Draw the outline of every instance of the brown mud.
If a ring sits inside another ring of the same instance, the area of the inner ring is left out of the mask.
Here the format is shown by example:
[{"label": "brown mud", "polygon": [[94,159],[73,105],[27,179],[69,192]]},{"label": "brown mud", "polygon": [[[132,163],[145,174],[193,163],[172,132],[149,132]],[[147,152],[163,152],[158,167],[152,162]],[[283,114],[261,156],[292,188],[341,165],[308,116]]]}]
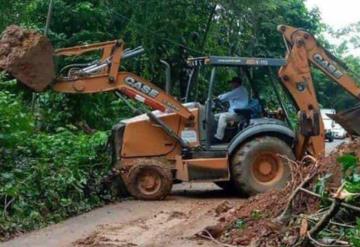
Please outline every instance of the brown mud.
[{"label": "brown mud", "polygon": [[[317,160],[318,167],[315,169],[315,163],[307,164],[301,168],[294,180],[284,189],[280,191],[271,191],[248,199],[235,207],[231,207],[225,204],[220,206],[216,209],[218,220],[217,224],[206,227],[199,235],[207,237],[210,233],[218,241],[227,244],[238,246],[292,246],[300,236],[300,222],[289,222],[285,225],[283,221],[279,221],[279,217],[285,208],[289,199],[290,195],[306,176],[316,169],[316,175],[304,188],[313,191],[319,178],[323,177],[328,174],[332,175],[327,179],[326,190],[329,194],[334,193],[341,184],[342,173],[340,165],[337,161],[337,158],[345,154],[353,154],[360,158],[360,139],[355,139],[347,143],[343,143],[334,150],[326,157]],[[303,192],[299,192],[293,201],[291,213],[295,215],[310,214],[317,212],[320,207],[320,200]]]},{"label": "brown mud", "polygon": [[[212,183],[198,183],[188,184],[184,183],[174,185],[172,194],[163,201],[142,201],[128,200],[96,209],[84,214],[67,220],[58,224],[22,235],[10,241],[0,244],[5,247],[30,246],[79,246],[83,247],[98,246],[188,246],[192,247],[205,246],[209,247],[224,246],[218,242],[229,243],[235,243],[239,246],[245,246],[249,244],[255,246],[292,246],[299,234],[298,222],[286,224],[280,224],[274,220],[283,210],[287,202],[289,193],[296,185],[292,185],[284,191],[273,191],[246,199],[235,197],[231,194],[227,194],[218,187]],[[310,198],[304,194],[296,197],[295,208],[296,212],[316,210],[319,204],[317,198]],[[324,171],[331,169],[336,174],[340,174],[337,164],[332,162],[338,154],[331,153],[328,167]],[[343,144],[335,152],[351,152],[357,148],[350,144]],[[199,233],[204,233],[204,228],[214,236],[215,240],[211,241],[198,237]],[[332,143],[327,143],[327,154],[332,151],[342,142],[337,140]],[[334,187],[338,186],[335,180]]]},{"label": "brown mud", "polygon": [[26,86],[36,91],[44,91],[50,83],[54,80],[55,76],[53,57],[54,50],[48,38],[32,30],[27,30],[15,25],[11,25],[5,29],[5,31],[1,34],[0,47],[0,69],[5,70]]}]

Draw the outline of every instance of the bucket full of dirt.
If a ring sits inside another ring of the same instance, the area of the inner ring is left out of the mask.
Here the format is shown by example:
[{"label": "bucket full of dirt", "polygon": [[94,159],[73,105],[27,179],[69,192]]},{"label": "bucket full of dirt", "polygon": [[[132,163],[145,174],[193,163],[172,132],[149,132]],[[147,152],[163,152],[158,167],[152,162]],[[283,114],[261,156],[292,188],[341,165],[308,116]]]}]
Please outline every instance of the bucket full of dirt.
[{"label": "bucket full of dirt", "polygon": [[7,71],[9,73],[22,83],[36,91],[44,91],[50,83],[55,79],[55,72],[53,58],[53,48],[48,38],[33,30],[27,30],[15,25],[7,27],[0,37],[0,69]]}]

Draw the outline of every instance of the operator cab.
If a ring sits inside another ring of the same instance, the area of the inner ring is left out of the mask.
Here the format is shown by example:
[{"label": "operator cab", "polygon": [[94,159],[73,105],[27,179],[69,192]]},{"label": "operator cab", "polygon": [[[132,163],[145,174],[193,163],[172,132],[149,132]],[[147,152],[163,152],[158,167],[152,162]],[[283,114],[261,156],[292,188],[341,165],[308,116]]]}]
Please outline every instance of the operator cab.
[{"label": "operator cab", "polygon": [[[278,120],[285,121],[291,126],[288,116],[287,111],[284,106],[283,101],[274,82],[276,80],[273,69],[276,69],[285,64],[285,59],[255,58],[234,57],[214,56],[207,57],[189,58],[187,63],[191,69],[190,76],[187,87],[185,102],[195,101],[204,102],[204,108],[201,112],[200,116],[201,134],[200,133],[202,146],[209,150],[226,150],[234,137],[247,128],[257,123],[267,121]],[[219,113],[228,111],[228,105],[216,99],[216,96],[231,89],[224,87],[224,81],[229,79],[229,75],[238,75],[242,78],[244,85],[249,92],[249,102],[247,107],[234,110],[238,117],[228,122],[225,132],[225,136],[221,142],[214,138],[218,122],[215,116]],[[272,111],[266,110],[267,106],[263,101],[260,96],[261,87],[260,83],[255,83],[259,80],[271,81],[268,85],[271,88],[265,88],[267,94],[273,94],[276,104],[272,104],[274,110],[274,105],[278,105],[277,111]],[[267,69],[268,77],[258,79],[255,75],[258,70],[263,75],[264,69]],[[210,79],[204,82],[204,78],[200,71],[210,75]],[[207,94],[199,95],[199,91],[203,92],[204,83],[207,87]]]}]

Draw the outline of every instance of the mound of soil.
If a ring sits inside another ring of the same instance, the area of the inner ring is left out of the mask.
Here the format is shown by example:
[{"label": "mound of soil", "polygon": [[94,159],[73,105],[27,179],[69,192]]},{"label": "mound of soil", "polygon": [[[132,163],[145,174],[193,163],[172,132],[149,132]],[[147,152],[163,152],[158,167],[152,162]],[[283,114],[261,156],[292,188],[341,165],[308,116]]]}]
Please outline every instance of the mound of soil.
[{"label": "mound of soil", "polygon": [[351,140],[348,142],[344,142],[337,147],[333,152],[331,152],[329,156],[334,158],[341,156],[345,154],[351,154],[355,156],[360,157],[360,138],[356,138],[352,140]]},{"label": "mound of soil", "polygon": [[1,34],[0,47],[0,68],[8,72],[25,85],[36,91],[42,91],[54,80],[55,76],[53,57],[53,48],[49,40],[44,36],[32,30],[27,30],[15,25],[11,25]]},{"label": "mound of soil", "polygon": [[[287,187],[279,191],[272,191],[250,198],[236,207],[231,208],[227,204],[221,205],[215,210],[218,220],[218,224],[206,228],[198,235],[203,236],[210,235],[221,242],[233,245],[242,246],[292,246],[300,236],[300,222],[289,221],[287,225],[279,221],[278,217],[285,209],[291,193],[301,182],[308,174],[315,172],[316,176],[304,188],[313,191],[317,182],[317,178],[323,177],[328,174],[333,175],[327,179],[326,189],[328,193],[333,193],[341,184],[342,174],[340,165],[336,161],[337,157],[346,154],[353,154],[360,158],[360,139],[355,139],[350,142],[344,143],[335,150],[327,157],[323,157],[317,161],[318,165],[317,167],[314,162],[307,164],[307,162],[299,164],[295,167],[296,175],[293,174],[293,181],[290,182]],[[292,204],[292,215],[309,214],[319,211],[320,203],[319,199],[303,192],[298,192]]]}]

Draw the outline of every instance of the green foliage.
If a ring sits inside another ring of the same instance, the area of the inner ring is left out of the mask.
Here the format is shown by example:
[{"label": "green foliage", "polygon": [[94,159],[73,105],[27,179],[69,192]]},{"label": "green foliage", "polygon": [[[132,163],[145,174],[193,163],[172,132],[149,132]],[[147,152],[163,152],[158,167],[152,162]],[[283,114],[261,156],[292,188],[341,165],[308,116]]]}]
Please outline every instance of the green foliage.
[{"label": "green foliage", "polygon": [[59,127],[72,124],[80,127],[86,125],[91,129],[104,130],[109,130],[116,123],[122,119],[128,118],[132,116],[132,114],[129,108],[113,94],[85,95],[74,95],[70,96],[53,92],[47,92],[38,95],[37,102],[37,114],[39,121],[38,123],[40,128],[47,131],[53,131]]},{"label": "green foliage", "polygon": [[347,232],[347,235],[351,243],[351,246],[356,247],[360,247],[360,218],[357,218],[356,223],[357,221],[356,228],[352,229]]},{"label": "green foliage", "polygon": [[6,91],[0,91],[0,142],[2,147],[8,148],[12,148],[16,146],[24,143],[24,139],[31,131],[34,126],[33,122],[31,121],[31,117],[27,114],[25,109],[19,100],[19,98],[11,94]]},{"label": "green foliage", "polygon": [[[103,147],[107,136],[106,132],[118,121],[131,115],[127,107],[112,94],[84,95],[66,95],[49,92],[33,95],[4,75],[0,74],[0,208],[4,213],[0,218],[0,237],[13,232],[29,230],[90,209],[107,201],[111,195],[102,187],[101,177],[110,170],[110,163]],[[185,59],[189,56],[212,55],[227,55],[273,57],[283,57],[285,50],[281,36],[276,30],[277,25],[286,24],[304,28],[314,33],[323,30],[317,10],[307,11],[303,0],[257,0],[249,1],[181,0],[167,1],[149,0],[125,1],[111,0],[54,0],[54,8],[49,37],[56,48],[123,38],[128,47],[144,46],[146,53],[143,57],[121,64],[122,68],[139,74],[162,87],[164,79],[163,68],[158,60],[165,59],[172,65],[173,94],[181,97],[186,77],[184,73]],[[45,24],[49,1],[40,0],[22,1],[0,0],[1,11],[0,20],[0,30],[13,23],[43,31]],[[352,101],[342,101],[346,97],[339,93],[330,81],[315,72],[313,80],[317,83],[320,100],[325,107],[344,107],[352,104]],[[260,69],[251,71],[252,92],[259,91],[261,98],[269,108],[275,109],[278,105],[268,73]],[[205,71],[199,78],[199,82],[194,91],[194,98],[201,100],[205,98],[208,86],[209,71]],[[221,93],[226,89],[226,80],[240,71],[228,70],[219,72],[216,92]],[[359,60],[353,57],[345,57],[355,71],[359,68]],[[291,108],[291,102],[282,91],[281,95],[287,107]],[[57,64],[58,70],[68,61],[58,60]],[[245,223],[239,219],[235,225],[240,229]],[[214,18],[208,22],[215,6]],[[83,130],[95,133],[91,135],[84,134]],[[245,83],[250,87],[249,80]],[[254,217],[261,216],[255,213]]]},{"label": "green foliage", "polygon": [[234,223],[234,228],[239,229],[244,229],[246,226],[246,222],[242,219],[237,219]]},{"label": "green foliage", "polygon": [[6,238],[10,233],[29,230],[43,226],[50,223],[57,222],[69,216],[86,211],[111,199],[111,194],[103,187],[102,178],[111,170],[109,156],[105,149],[108,136],[106,132],[98,131],[91,135],[84,134],[80,131],[72,132],[64,128],[59,128],[56,133],[51,134],[34,131],[34,120],[29,113],[29,109],[22,104],[19,97],[4,91],[0,91],[0,112],[1,116],[0,157],[0,211],[4,213],[0,214],[0,238]]},{"label": "green foliage", "polygon": [[337,160],[342,166],[344,172],[348,171],[350,169],[355,169],[357,166],[359,162],[359,158],[353,155],[349,154],[346,154],[342,156],[337,158]]},{"label": "green foliage", "polygon": [[[360,173],[359,158],[350,154],[345,154],[337,159],[338,162],[342,165],[345,176],[344,178],[346,183],[345,187],[346,191],[348,191],[352,197],[350,199],[354,200],[359,197],[360,193]],[[355,194],[355,196],[353,195],[351,194]]]},{"label": "green foliage", "polygon": [[[345,154],[336,160],[342,165],[345,175],[344,179],[346,196],[345,200],[359,206],[360,188],[360,173],[359,158],[350,154]],[[360,247],[360,219],[357,219],[357,224],[355,228],[351,230],[347,231],[347,237],[353,245],[351,246]]]},{"label": "green foliage", "polygon": [[253,220],[258,220],[264,217],[262,212],[259,210],[253,210],[250,215]]},{"label": "green foliage", "polygon": [[318,179],[315,185],[315,192],[320,195],[321,195],[322,203],[323,204],[329,204],[329,202],[327,199],[329,196],[327,189],[327,187],[329,179],[330,178],[332,177],[332,174],[326,174]]},{"label": "green foliage", "polygon": [[[185,59],[189,56],[214,55],[225,55],[283,57],[285,52],[281,36],[276,30],[277,25],[284,23],[305,28],[312,32],[320,31],[319,14],[316,10],[308,11],[302,0],[282,1],[278,0],[260,1],[214,1],[202,0],[198,1],[188,0],[165,1],[151,0],[144,1],[86,0],[54,0],[54,7],[49,36],[56,48],[70,46],[82,43],[88,43],[123,38],[129,47],[135,47],[141,45],[147,50],[144,57],[131,64],[131,69],[161,86],[164,82],[163,67],[158,60],[163,59],[169,61],[172,67],[172,75],[174,88],[173,93],[179,96],[181,90],[184,86],[184,73]],[[11,22],[40,29],[44,28],[48,1],[34,0],[20,4],[15,1],[10,6],[22,17],[15,20],[10,18]],[[271,87],[261,70],[260,75],[252,78],[263,91],[263,99],[274,98]],[[69,108],[75,108],[81,105],[87,105],[89,101],[87,97],[65,96],[71,98],[68,102]],[[197,89],[199,99],[203,99],[207,89],[207,81],[201,79]],[[220,81],[224,89],[225,79],[230,77],[232,72],[227,72]],[[216,5],[215,12],[210,23],[209,19]],[[109,105],[111,98],[102,99]],[[73,119],[80,115],[71,113]]]}]

